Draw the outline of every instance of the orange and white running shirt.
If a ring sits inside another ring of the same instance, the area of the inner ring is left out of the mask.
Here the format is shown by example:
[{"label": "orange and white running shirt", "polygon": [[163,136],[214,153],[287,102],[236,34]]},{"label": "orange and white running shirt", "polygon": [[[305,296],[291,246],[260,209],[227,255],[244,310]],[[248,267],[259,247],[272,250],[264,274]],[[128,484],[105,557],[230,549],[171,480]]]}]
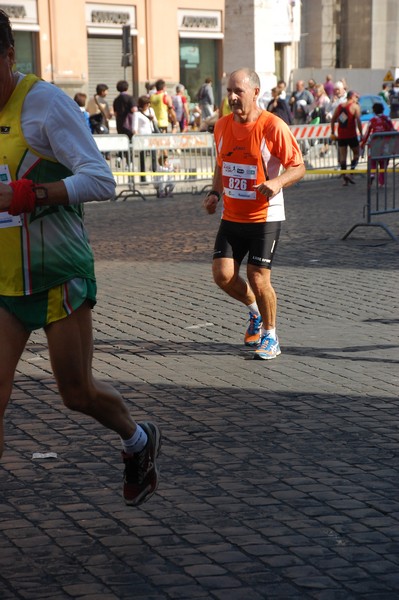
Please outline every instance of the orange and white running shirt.
[{"label": "orange and white running shirt", "polygon": [[250,123],[242,124],[234,121],[232,114],[219,119],[216,123],[214,131],[218,165],[221,170],[223,185],[223,202],[222,219],[235,222],[250,223],[273,221],[281,221],[285,219],[283,190],[271,199],[266,198],[253,187],[263,182],[268,178],[272,179],[278,176],[281,167],[286,168],[303,164],[301,152],[296,141],[289,128],[283,120],[269,112],[263,110],[257,120]]}]

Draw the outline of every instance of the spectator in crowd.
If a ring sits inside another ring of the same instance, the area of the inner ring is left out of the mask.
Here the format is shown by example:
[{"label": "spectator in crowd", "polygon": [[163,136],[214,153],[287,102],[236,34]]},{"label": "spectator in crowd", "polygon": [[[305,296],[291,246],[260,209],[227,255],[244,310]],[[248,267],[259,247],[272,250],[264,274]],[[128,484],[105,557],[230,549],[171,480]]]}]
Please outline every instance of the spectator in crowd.
[{"label": "spectator in crowd", "polygon": [[337,106],[345,102],[347,98],[347,94],[344,85],[342,81],[337,81],[334,87],[334,94],[329,107],[327,114],[327,122],[331,121],[333,115],[335,110],[336,110]]},{"label": "spectator in crowd", "polygon": [[[325,91],[323,84],[317,84],[315,87],[315,97],[313,102],[310,108],[310,113],[311,123],[318,124],[327,122],[327,115],[330,105],[330,100],[328,96]],[[324,157],[328,153],[329,149],[329,144],[325,143],[320,151],[320,157]]]},{"label": "spectator in crowd", "polygon": [[220,118],[229,114],[231,114],[231,108],[229,104],[228,97],[227,93],[223,98],[220,105],[219,112],[219,118]]},{"label": "spectator in crowd", "polygon": [[393,119],[399,118],[399,77],[394,83],[389,93],[390,114],[390,118]]},{"label": "spectator in crowd", "polygon": [[86,123],[91,132],[91,129],[88,110],[87,112],[86,108],[87,96],[85,93],[79,92],[80,93],[76,93],[74,97],[74,101],[78,104],[83,115]]},{"label": "spectator in crowd", "polygon": [[[394,127],[391,119],[383,114],[384,110],[384,107],[382,103],[378,102],[373,104],[373,111],[375,116],[370,119],[365,135],[360,145],[363,150],[370,136],[375,133],[394,131]],[[370,164],[371,169],[370,180],[370,184],[372,184],[375,178],[375,171],[377,168],[377,161],[379,166],[378,177],[378,185],[382,187],[385,185],[385,171],[388,167],[389,159],[371,159]]]},{"label": "spectator in crowd", "polygon": [[195,104],[190,113],[190,125],[193,131],[196,131],[200,129],[201,123],[201,110],[197,103]]},{"label": "spectator in crowd", "polygon": [[308,88],[307,88],[310,93],[315,97],[316,93],[316,88],[315,90],[316,84],[316,83],[314,79],[309,79],[308,82]]},{"label": "spectator in crowd", "polygon": [[172,181],[171,175],[174,171],[174,167],[166,153],[162,153],[158,159],[158,164],[157,171],[163,173],[162,175],[156,175],[154,178],[154,185],[156,192],[158,198],[172,197],[175,185]]},{"label": "spectator in crowd", "polygon": [[[91,126],[93,133],[109,133],[109,121],[113,116],[113,112],[110,108],[106,98],[109,89],[107,85],[103,83],[96,85],[96,93],[93,97],[89,99],[87,106],[87,110],[89,113]],[[104,128],[108,131],[95,131],[96,122],[97,123]]]},{"label": "spectator in crowd", "polygon": [[148,135],[154,133],[159,133],[158,125],[154,110],[151,106],[150,99],[147,95],[141,95],[138,100],[138,110],[133,113],[133,134]]},{"label": "spectator in crowd", "polygon": [[282,100],[286,101],[287,99],[286,86],[286,82],[282,79],[277,82],[277,86],[280,90],[279,98]]},{"label": "spectator in crowd", "polygon": [[214,112],[214,106],[215,104],[214,99],[214,95],[212,85],[212,81],[209,76],[202,85],[199,90],[197,96],[197,101],[200,108],[201,109],[202,119],[206,120],[205,119],[212,116]]},{"label": "spectator in crowd", "polygon": [[[138,110],[133,113],[133,122],[132,124],[133,134],[146,135],[150,135],[158,131],[157,122],[154,111],[150,105],[150,99],[147,95],[139,96],[138,103]],[[145,160],[146,151],[142,150],[140,153],[140,170],[143,174],[146,170]],[[156,151],[151,150],[152,168],[153,172],[157,169],[156,158]],[[140,178],[141,182],[145,182],[146,178],[145,175],[141,175]]]},{"label": "spectator in crowd", "polygon": [[150,83],[148,80],[146,83],[145,81],[145,86],[147,95],[150,96],[154,93],[156,93],[156,90],[155,83]]},{"label": "spectator in crowd", "polygon": [[334,86],[333,79],[331,74],[327,74],[324,85],[325,92],[330,99],[331,101],[334,95]]},{"label": "spectator in crowd", "polygon": [[180,132],[187,131],[190,117],[188,102],[185,93],[185,86],[179,83],[176,87],[176,93],[172,97],[172,102],[174,109],[176,117],[177,122],[179,126]]},{"label": "spectator in crowd", "polygon": [[293,92],[289,101],[290,106],[293,114],[293,120],[295,124],[303,124],[307,122],[310,107],[314,99],[312,94],[305,88],[304,80],[298,80],[296,83],[296,91]]},{"label": "spectator in crowd", "polygon": [[115,116],[117,133],[127,135],[131,141],[133,134],[133,114],[137,109],[137,105],[133,97],[128,92],[129,83],[125,80],[121,80],[117,82],[116,88],[119,94],[114,100],[113,105],[113,109]]},{"label": "spectator in crowd", "polygon": [[173,128],[176,124],[176,118],[171,97],[166,91],[166,82],[162,79],[160,79],[155,82],[156,91],[150,95],[150,104],[154,111],[158,124],[159,129],[161,133],[165,133],[168,131],[169,123],[171,123]]},{"label": "spectator in crowd", "polygon": [[288,125],[292,125],[292,115],[287,103],[283,100],[281,98],[282,89],[277,86],[271,89],[272,98],[268,104],[266,110],[276,115],[285,121]]},{"label": "spectator in crowd", "polygon": [[[293,124],[303,124],[308,123],[310,107],[314,100],[313,96],[305,87],[304,81],[299,79],[296,83],[296,90],[292,94],[289,101],[290,106],[293,117]],[[310,148],[308,138],[300,141],[300,147],[303,155],[308,154]]]},{"label": "spectator in crowd", "polygon": [[313,123],[316,119],[318,119],[317,123],[326,123],[327,119],[326,115],[330,106],[330,100],[328,96],[325,91],[323,84],[316,84],[315,89],[315,95],[313,103],[310,105],[310,109],[309,115]]},{"label": "spectator in crowd", "polygon": [[389,91],[389,87],[388,83],[384,82],[382,85],[382,88],[378,95],[382,97],[384,101],[388,104],[390,103]]},{"label": "spectator in crowd", "polygon": [[[341,170],[347,171],[347,152],[349,147],[352,153],[351,168],[353,171],[358,164],[360,147],[359,141],[362,141],[362,126],[360,118],[361,113],[359,103],[359,93],[350,90],[347,94],[347,98],[346,102],[339,104],[335,110],[331,122],[331,139],[338,139],[338,147],[339,159]],[[343,176],[343,185],[346,186],[350,183],[355,184],[354,178],[345,173]],[[335,137],[335,124],[338,123],[338,133]]]}]

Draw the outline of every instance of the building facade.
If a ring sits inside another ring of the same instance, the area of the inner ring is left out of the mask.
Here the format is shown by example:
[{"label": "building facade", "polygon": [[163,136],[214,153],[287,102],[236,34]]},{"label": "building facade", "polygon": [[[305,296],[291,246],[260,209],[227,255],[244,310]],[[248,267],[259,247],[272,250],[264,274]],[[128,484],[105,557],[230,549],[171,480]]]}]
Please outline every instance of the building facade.
[{"label": "building facade", "polygon": [[260,76],[263,92],[269,91],[276,83],[280,79],[288,80],[292,71],[298,64],[298,48],[300,40],[301,3],[295,0],[225,0],[224,76],[240,66],[247,66],[254,69]]},{"label": "building facade", "polygon": [[368,69],[384,69],[399,65],[399,2],[395,0],[302,0],[302,25],[299,67],[313,67]]},{"label": "building facade", "polygon": [[311,77],[323,83],[326,74],[331,73],[335,79],[345,78],[350,87],[354,87],[361,93],[378,92],[383,81],[391,82],[399,76],[399,0],[301,0],[301,36],[298,67],[293,74],[293,80]]},{"label": "building facade", "polygon": [[[222,59],[222,49],[224,25],[224,0],[185,0],[183,4],[177,0],[112,0],[89,2],[82,0],[0,0],[0,6],[10,16],[15,36],[17,68],[23,72],[34,72],[47,81],[51,81],[72,96],[80,90],[92,96],[98,83],[106,83],[109,87],[108,99],[112,100],[117,93],[115,87],[118,80],[125,79],[130,82],[130,90],[136,96],[145,92],[145,83],[161,78],[165,80],[171,92],[179,81],[186,85],[191,96],[195,95],[205,78],[210,76],[216,83],[221,80],[223,70]],[[123,58],[123,50],[128,51]]]},{"label": "building facade", "polygon": [[399,0],[259,0],[99,0],[95,2],[83,0],[0,0],[0,5],[10,16],[15,34],[18,69],[24,72],[34,72],[45,80],[53,82],[72,96],[80,90],[92,96],[98,83],[106,83],[109,87],[109,101],[116,96],[116,81],[127,78],[134,96],[145,92],[145,83],[165,78],[169,91],[173,91],[176,84],[182,81],[194,101],[199,87],[207,76],[213,79],[217,103],[224,93],[227,74],[243,65],[255,69],[261,77],[263,92],[270,91],[278,79],[285,79],[292,90],[296,80],[312,77],[321,83],[329,72],[336,79],[343,77],[362,93],[377,90],[390,71],[392,78],[399,77]]}]

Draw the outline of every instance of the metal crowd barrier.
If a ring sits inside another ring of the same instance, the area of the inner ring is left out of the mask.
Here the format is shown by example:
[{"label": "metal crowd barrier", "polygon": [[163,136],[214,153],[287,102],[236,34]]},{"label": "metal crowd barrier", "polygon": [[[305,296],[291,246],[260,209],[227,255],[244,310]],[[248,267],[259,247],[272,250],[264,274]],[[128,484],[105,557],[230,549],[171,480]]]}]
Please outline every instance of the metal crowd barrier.
[{"label": "metal crowd barrier", "polygon": [[[215,145],[213,135],[207,132],[189,132],[174,134],[135,135],[130,143],[127,136],[118,134],[94,135],[97,146],[107,160],[116,180],[118,193],[115,199],[121,198],[125,200],[130,197],[138,196],[145,200],[147,195],[160,195],[166,187],[169,193],[178,192],[201,193],[207,188],[211,186],[216,159]],[[315,169],[328,169],[328,176],[332,177],[332,172],[338,169],[336,144],[329,139],[330,126],[314,128],[305,125],[291,127],[302,147],[307,169],[307,178],[312,177],[311,172]],[[166,156],[168,159],[169,167],[163,165]]]},{"label": "metal crowd barrier", "polygon": [[112,200],[115,200],[121,196],[125,197],[139,195],[134,189],[133,180],[131,173],[133,166],[130,140],[128,136],[119,134],[108,134],[104,135],[93,135],[98,148],[108,162],[115,179],[117,186],[122,186],[124,189]]},{"label": "metal crowd barrier", "polygon": [[186,132],[188,133],[166,134],[136,135],[132,137],[133,186],[143,194],[171,195],[175,192],[184,192],[199,193],[211,184],[216,159],[213,135],[207,132]]},{"label": "metal crowd barrier", "polygon": [[398,173],[399,159],[399,131],[376,133],[369,138],[369,147],[367,165],[367,193],[366,222],[354,224],[342,239],[346,239],[356,228],[373,226],[382,228],[394,241],[399,241],[386,224],[381,222],[372,222],[372,217],[378,216],[390,213],[399,213],[399,208],[396,204],[396,190],[399,181],[397,177]]},{"label": "metal crowd barrier", "polygon": [[135,135],[130,143],[128,136],[115,134],[94,136],[97,146],[107,160],[114,175],[117,185],[120,190],[115,199],[121,198],[125,200],[129,197],[138,196],[145,200],[147,195],[173,195],[173,192],[182,192],[201,193],[211,185],[216,158],[213,135],[207,132],[189,132],[181,134],[167,134]]},{"label": "metal crowd barrier", "polygon": [[[100,150],[108,161],[115,178],[119,191],[115,199],[138,196],[145,200],[147,195],[171,195],[175,192],[200,193],[211,186],[216,157],[215,147],[213,135],[207,132],[186,132],[188,133],[169,134],[135,135],[130,143],[127,136],[115,134],[93,136]],[[316,125],[292,125],[291,130],[299,143],[304,156],[306,171],[305,179],[338,177],[342,175],[339,164],[337,143],[330,139],[331,127],[328,123]],[[359,177],[365,177],[367,173],[368,157],[366,151],[353,174]],[[393,125],[399,130],[399,119]],[[367,127],[367,123],[363,123],[363,132]]]}]

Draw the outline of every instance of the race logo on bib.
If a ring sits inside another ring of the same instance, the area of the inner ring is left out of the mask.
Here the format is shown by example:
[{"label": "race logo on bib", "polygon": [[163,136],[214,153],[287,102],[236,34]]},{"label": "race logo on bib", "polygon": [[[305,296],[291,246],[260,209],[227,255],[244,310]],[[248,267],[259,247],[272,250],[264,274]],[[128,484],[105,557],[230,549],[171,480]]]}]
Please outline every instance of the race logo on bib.
[{"label": "race logo on bib", "polygon": [[227,197],[243,200],[256,200],[257,193],[253,186],[256,185],[257,177],[257,167],[254,165],[242,164],[223,162],[222,173],[224,189],[224,193]]}]

